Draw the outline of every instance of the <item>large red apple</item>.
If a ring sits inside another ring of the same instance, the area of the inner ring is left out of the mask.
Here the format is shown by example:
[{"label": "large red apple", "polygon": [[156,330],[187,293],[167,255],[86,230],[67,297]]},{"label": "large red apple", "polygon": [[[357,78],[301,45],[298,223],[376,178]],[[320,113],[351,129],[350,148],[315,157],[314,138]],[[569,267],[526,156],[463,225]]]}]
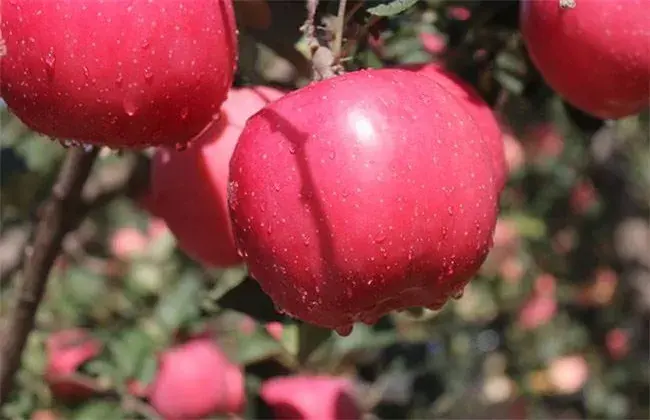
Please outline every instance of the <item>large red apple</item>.
[{"label": "large red apple", "polygon": [[150,145],[178,145],[182,147],[206,126],[218,112],[232,82],[237,54],[236,28],[231,0],[195,0],[184,2],[165,0],[102,1],[98,0],[26,0],[1,2],[2,23],[0,27],[7,43],[7,55],[2,58],[0,88],[3,98],[14,113],[29,127],[48,136],[113,147],[139,148]]},{"label": "large red apple", "polygon": [[425,64],[413,64],[403,65],[402,68],[415,71],[430,78],[444,87],[464,105],[473,117],[490,148],[490,153],[489,157],[492,161],[494,175],[500,190],[504,187],[507,180],[507,167],[505,157],[503,134],[492,110],[471,85],[456,75],[446,70],[436,63],[427,63]]},{"label": "large red apple", "polygon": [[244,380],[241,369],[228,360],[219,347],[210,338],[197,338],[177,346],[166,351],[160,358],[160,368],[154,380],[148,389],[148,393],[151,404],[165,419],[184,419],[205,418],[213,414],[234,413],[241,412],[245,403]]},{"label": "large red apple", "polygon": [[151,176],[152,187],[148,205],[150,211],[165,221],[171,231],[177,238],[179,246],[193,258],[209,266],[226,267],[242,262],[235,246],[228,215],[227,196],[229,161],[239,136],[247,119],[270,102],[282,96],[283,92],[267,87],[247,87],[230,91],[227,101],[223,105],[221,120],[213,124],[208,131],[198,137],[187,150],[181,151],[164,148],[158,149],[153,160]]},{"label": "large red apple", "polygon": [[327,420],[338,420],[342,419],[349,420],[361,419],[361,411],[353,393],[353,384],[348,380],[341,377],[317,376],[302,375],[304,376],[277,377],[270,379],[263,383],[260,392],[260,396],[271,409],[276,419]]},{"label": "large red apple", "polygon": [[275,101],[249,119],[235,149],[230,164],[229,206],[237,244],[253,276],[282,311],[311,323],[349,333],[355,321],[373,323],[387,312],[414,306],[440,308],[450,296],[458,296],[483,261],[489,249],[497,213],[497,187],[488,155],[489,149],[470,114],[449,92],[424,76],[396,68],[353,72],[308,86]]},{"label": "large red apple", "polygon": [[521,29],[530,57],[548,84],[570,103],[586,112],[605,119],[617,119],[638,113],[650,104],[650,30],[649,19],[650,3],[646,0],[626,0],[622,1],[602,0],[575,0],[575,7],[562,7],[560,0],[523,0],[521,7]]}]

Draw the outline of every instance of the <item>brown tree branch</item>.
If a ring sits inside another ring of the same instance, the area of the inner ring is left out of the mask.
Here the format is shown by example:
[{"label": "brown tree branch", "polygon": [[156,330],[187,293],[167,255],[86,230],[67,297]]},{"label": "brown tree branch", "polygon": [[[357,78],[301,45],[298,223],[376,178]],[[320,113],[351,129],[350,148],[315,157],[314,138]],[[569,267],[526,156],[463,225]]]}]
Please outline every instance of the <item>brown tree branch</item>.
[{"label": "brown tree branch", "polygon": [[[117,163],[100,167],[86,183],[83,189],[81,204],[77,211],[74,226],[70,229],[76,229],[78,224],[85,218],[88,213],[95,209],[103,206],[117,197],[125,194],[134,197],[146,189],[148,184],[149,161],[144,155],[136,154],[126,156]],[[9,228],[0,238],[0,287],[5,286],[24,261],[25,255],[24,250],[30,238],[31,224],[27,224]]]},{"label": "brown tree branch", "polygon": [[44,293],[49,272],[59,252],[64,237],[76,224],[79,209],[82,205],[82,190],[96,159],[98,152],[97,147],[88,152],[81,148],[73,148],[68,151],[56,182],[52,188],[50,196],[43,209],[42,215],[36,228],[33,245],[26,253],[22,278],[16,288],[12,307],[3,323],[2,335],[0,337],[0,405],[6,401],[11,391],[14,376],[20,365],[22,353],[29,334],[33,328],[36,311]]}]

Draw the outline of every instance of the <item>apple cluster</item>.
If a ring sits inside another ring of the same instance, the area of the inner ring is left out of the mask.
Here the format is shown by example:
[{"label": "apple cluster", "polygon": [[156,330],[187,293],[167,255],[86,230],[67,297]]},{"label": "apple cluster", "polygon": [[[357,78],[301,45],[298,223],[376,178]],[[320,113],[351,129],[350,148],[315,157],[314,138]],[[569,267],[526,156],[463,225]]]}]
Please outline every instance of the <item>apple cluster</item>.
[{"label": "apple cluster", "polygon": [[[265,86],[232,87],[239,54],[233,0],[99,1],[8,0],[0,3],[0,95],[14,114],[31,129],[62,142],[122,149],[156,148],[152,163],[150,190],[140,203],[167,225],[184,252],[203,266],[229,268],[243,263],[279,311],[300,320],[348,335],[357,321],[372,325],[387,313],[418,307],[438,310],[451,299],[458,299],[484,262],[493,244],[501,193],[508,179],[504,143],[507,138],[492,110],[471,86],[436,62],[351,71],[288,92]],[[650,102],[650,31],[647,0],[593,1],[522,0],[520,28],[529,56],[549,86],[573,106],[602,119],[619,119],[641,112]],[[155,378],[144,390],[134,381],[127,385],[133,395],[146,397],[164,418],[199,418],[215,413],[238,413],[245,407],[244,374],[210,338],[195,337],[161,352]],[[280,418],[330,419],[362,417],[347,380],[322,376],[302,375],[270,379],[261,386],[260,396]],[[84,399],[101,391],[96,385],[70,379],[76,370],[102,352],[102,344],[80,328],[52,334],[46,344],[47,362],[45,378],[54,396],[64,400]],[[554,301],[542,294],[523,309],[524,328],[539,323],[539,313],[554,313]],[[268,324],[269,333],[280,340],[281,326]]]},{"label": "apple cluster", "polygon": [[[238,56],[237,29],[231,0],[102,2],[97,0],[1,2],[2,32],[7,55],[2,58],[0,92],[11,110],[30,128],[56,139],[89,145],[137,149],[155,145],[148,209],[167,223],[183,251],[204,265],[222,267],[243,263],[282,312],[310,323],[348,334],[355,322],[374,323],[387,312],[421,306],[436,310],[451,298],[458,298],[484,261],[492,243],[500,193],[506,181],[503,135],[491,109],[470,86],[435,63],[348,72],[286,93],[264,86],[232,87]],[[601,118],[617,119],[640,112],[650,101],[650,30],[647,23],[647,1],[635,0],[621,2],[524,0],[520,13],[522,34],[531,58],[549,85],[574,106]]]}]

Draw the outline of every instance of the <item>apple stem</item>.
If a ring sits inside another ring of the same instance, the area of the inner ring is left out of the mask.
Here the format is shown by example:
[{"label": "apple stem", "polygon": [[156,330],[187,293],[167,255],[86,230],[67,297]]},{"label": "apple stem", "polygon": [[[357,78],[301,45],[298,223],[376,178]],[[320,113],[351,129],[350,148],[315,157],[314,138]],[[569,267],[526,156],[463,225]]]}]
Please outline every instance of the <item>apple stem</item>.
[{"label": "apple stem", "polygon": [[341,53],[343,36],[343,32],[345,25],[345,19],[347,0],[339,0],[339,5],[335,27],[334,42],[333,48],[332,48],[335,61],[334,64],[339,64],[341,59]]},{"label": "apple stem", "polygon": [[311,53],[312,73],[312,80],[317,81],[324,80],[342,74],[344,71],[341,58],[342,42],[346,19],[346,10],[347,0],[340,0],[338,13],[334,23],[331,19],[327,20],[323,27],[319,27],[323,33],[319,35],[316,31],[316,27],[314,22],[319,0],[306,0],[307,4],[307,18],[301,28],[305,37]]}]

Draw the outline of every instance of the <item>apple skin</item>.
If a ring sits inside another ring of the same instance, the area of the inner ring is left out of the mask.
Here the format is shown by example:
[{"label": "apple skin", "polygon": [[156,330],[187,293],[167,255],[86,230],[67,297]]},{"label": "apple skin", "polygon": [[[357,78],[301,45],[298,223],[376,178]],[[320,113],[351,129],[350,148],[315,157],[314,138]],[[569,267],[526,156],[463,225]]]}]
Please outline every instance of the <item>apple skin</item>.
[{"label": "apple skin", "polygon": [[217,413],[238,413],[242,411],[245,403],[244,378],[240,367],[230,362],[220,348],[209,338],[196,338],[166,350],[161,356],[159,371],[147,391],[151,405],[166,419],[204,418]]},{"label": "apple skin", "polygon": [[435,63],[425,63],[421,64],[408,64],[400,67],[404,69],[415,71],[430,78],[440,84],[459,100],[467,109],[473,117],[490,148],[490,154],[497,185],[500,191],[505,187],[508,173],[505,157],[503,134],[492,110],[475,89],[461,78]]},{"label": "apple skin", "polygon": [[220,267],[227,267],[239,264],[242,260],[235,245],[228,214],[227,197],[229,162],[239,136],[247,119],[262,108],[269,102],[281,97],[285,93],[273,88],[261,86],[232,89],[222,108],[222,117],[200,136],[193,143],[187,150],[179,151],[167,148],[159,148],[153,158],[151,173],[151,193],[148,197],[147,209],[153,214],[163,219],[177,239],[179,247],[185,251],[189,256],[207,266]]},{"label": "apple skin", "polygon": [[307,86],[275,101],[249,119],[235,149],[230,164],[229,206],[236,242],[252,275],[280,310],[296,318],[347,334],[356,320],[371,324],[388,312],[418,305],[439,309],[450,296],[458,296],[484,260],[491,245],[497,212],[497,192],[487,145],[470,115],[447,91],[424,76],[396,68],[353,72]]},{"label": "apple skin", "polygon": [[77,382],[66,377],[74,374],[81,365],[96,357],[101,353],[103,345],[100,341],[92,337],[85,329],[75,328],[54,332],[48,338],[45,345],[47,358],[44,377],[49,386],[53,396],[63,401],[79,401],[95,395],[95,390],[86,384]]},{"label": "apple skin", "polygon": [[204,128],[218,112],[233,80],[237,57],[236,27],[231,0],[194,0],[184,3],[171,0],[148,1],[138,0],[127,2],[91,0],[24,0],[1,2],[2,33],[6,40],[8,53],[1,61],[0,91],[9,108],[31,129],[54,138],[117,148],[139,148],[150,146],[177,144],[181,148]]},{"label": "apple skin", "polygon": [[558,1],[523,0],[520,9],[520,24],[523,37],[531,59],[549,85],[562,97],[577,108],[603,119],[617,119],[639,113],[650,104],[650,28],[648,24],[648,12],[650,4],[647,0],[603,1],[577,0],[574,9],[562,9]]},{"label": "apple skin", "polygon": [[276,419],[327,420],[337,420],[341,419],[350,420],[361,419],[361,412],[358,402],[353,398],[353,383],[342,377],[299,375],[301,376],[275,377],[270,379],[263,383],[260,392],[260,396],[271,409]]}]

